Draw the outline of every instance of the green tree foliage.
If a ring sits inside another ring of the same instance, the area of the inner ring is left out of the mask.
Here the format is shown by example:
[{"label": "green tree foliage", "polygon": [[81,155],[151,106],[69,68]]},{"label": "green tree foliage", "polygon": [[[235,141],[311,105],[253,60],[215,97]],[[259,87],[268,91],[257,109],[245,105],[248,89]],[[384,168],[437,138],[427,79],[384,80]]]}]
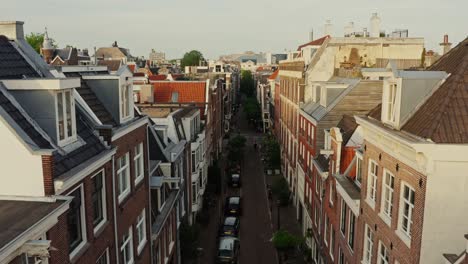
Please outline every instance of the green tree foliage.
[{"label": "green tree foliage", "polygon": [[240,135],[238,135],[229,140],[227,148],[229,152],[228,155],[228,159],[235,162],[239,162],[241,160],[246,142],[246,138]]},{"label": "green tree foliage", "polygon": [[255,97],[247,97],[244,103],[244,111],[248,120],[260,120],[261,118],[261,111],[260,106]]},{"label": "green tree foliage", "polygon": [[195,259],[197,256],[197,249],[199,245],[199,235],[200,231],[198,226],[194,224],[192,226],[188,224],[186,220],[181,223],[180,230],[180,235],[181,251],[182,259],[185,260]]},{"label": "green tree foliage", "polygon": [[280,146],[276,140],[274,136],[270,135],[266,136],[263,140],[263,148],[265,152],[268,164],[270,167],[275,168],[279,167],[281,162],[280,151]]},{"label": "green tree foliage", "polygon": [[272,191],[275,196],[279,200],[280,204],[280,205],[284,206],[288,205],[289,202],[290,192],[288,184],[285,178],[281,176],[278,176],[274,179],[272,187]]},{"label": "green tree foliage", "polygon": [[184,66],[198,66],[200,63],[200,61],[204,61],[204,58],[202,53],[201,52],[196,50],[192,50],[192,51],[185,53],[181,61],[181,67],[184,68],[186,67]]},{"label": "green tree foliage", "polygon": [[[43,41],[44,41],[44,33],[36,33],[32,32],[32,33],[26,35],[25,38],[26,40],[34,50],[38,53],[40,53],[40,49],[41,49]],[[54,40],[52,38],[51,40],[52,44],[55,48],[56,46],[56,44]]]},{"label": "green tree foliage", "polygon": [[287,231],[283,230],[279,230],[273,234],[273,238],[272,240],[273,244],[277,249],[281,251],[285,251],[293,248],[300,244],[302,240],[301,238],[293,235]]},{"label": "green tree foliage", "polygon": [[208,186],[207,188],[212,192],[220,193],[221,189],[221,171],[217,160],[215,160],[212,165],[208,167]]},{"label": "green tree foliage", "polygon": [[255,85],[253,76],[250,70],[242,70],[241,74],[240,87],[240,91],[244,94],[249,97],[253,96],[255,93]]}]

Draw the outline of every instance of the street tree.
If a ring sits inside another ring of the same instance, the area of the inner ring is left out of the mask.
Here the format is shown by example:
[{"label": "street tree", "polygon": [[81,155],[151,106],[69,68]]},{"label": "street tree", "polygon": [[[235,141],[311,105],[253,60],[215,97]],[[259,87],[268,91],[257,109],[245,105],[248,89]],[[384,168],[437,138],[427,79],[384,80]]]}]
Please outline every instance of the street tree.
[{"label": "street tree", "polygon": [[181,61],[181,67],[184,68],[187,66],[196,66],[200,65],[200,62],[205,60],[204,59],[203,55],[200,51],[196,50],[192,50],[192,51],[185,53]]},{"label": "street tree", "polygon": [[249,97],[253,96],[255,93],[255,85],[253,76],[250,70],[242,70],[241,75],[240,87],[240,91],[244,94]]},{"label": "street tree", "polygon": [[236,136],[229,140],[227,148],[229,152],[228,151],[228,156],[229,160],[236,162],[240,162],[240,161],[242,157],[244,148],[246,143],[246,139],[245,137],[240,135],[236,135]]}]

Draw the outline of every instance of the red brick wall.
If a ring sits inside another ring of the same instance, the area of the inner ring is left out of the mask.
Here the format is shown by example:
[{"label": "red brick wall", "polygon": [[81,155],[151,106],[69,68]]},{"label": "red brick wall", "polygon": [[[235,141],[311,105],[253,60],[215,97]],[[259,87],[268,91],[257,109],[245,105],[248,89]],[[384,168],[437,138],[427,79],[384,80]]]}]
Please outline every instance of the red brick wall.
[{"label": "red brick wall", "polygon": [[[396,259],[402,264],[419,263],[424,210],[425,197],[426,177],[412,168],[368,142],[364,141],[365,147],[363,163],[363,178],[361,194],[361,215],[359,221],[357,236],[358,241],[357,245],[358,259],[362,259],[362,253],[364,238],[364,228],[365,224],[369,225],[374,233],[373,262],[376,261],[378,244],[381,240],[391,254],[390,262],[393,263]],[[410,185],[415,191],[415,205],[413,213],[412,235],[410,248],[396,235],[395,231],[397,228],[400,200],[400,196],[402,181]],[[383,172],[384,168],[388,170],[395,176],[393,209],[391,228],[384,222],[378,214],[381,208]],[[375,210],[371,208],[365,200],[366,195],[369,159],[373,159],[379,166],[377,185],[377,197]],[[396,168],[398,163],[398,171]]]},{"label": "red brick wall", "polygon": [[[116,198],[117,238],[118,236],[119,245],[121,244],[123,235],[127,233],[130,226],[132,226],[133,232],[133,236],[134,256],[136,263],[150,263],[149,241],[138,257],[137,250],[138,243],[136,235],[136,228],[137,218],[141,213],[144,208],[146,208],[146,214],[148,217],[150,212],[149,203],[149,190],[148,167],[147,161],[148,157],[147,144],[147,134],[146,124],[121,137],[113,142],[113,146],[117,146],[117,152],[115,156],[115,160],[129,152],[130,168],[130,177],[131,193],[119,205],[117,196]],[[139,143],[143,143],[145,156],[144,154],[144,172],[145,178],[135,186],[135,171],[133,159],[134,157],[134,149]],[[151,228],[149,218],[146,221],[147,240],[151,239]],[[115,188],[116,197],[118,192],[118,185],[116,181]],[[115,167],[115,173],[117,173],[117,167]]]},{"label": "red brick wall", "polygon": [[[83,253],[77,255],[74,263],[94,263],[102,254],[109,247],[110,258],[111,262],[115,261],[114,228],[114,221],[112,208],[112,166],[110,161],[104,167],[100,168],[89,175],[82,181],[78,183],[64,192],[65,196],[70,191],[82,184],[83,188],[85,204],[85,210],[86,232],[88,244],[85,248]],[[105,174],[106,202],[106,209],[107,223],[94,235],[92,219],[93,217],[92,213],[91,192],[92,188],[91,183],[91,177],[102,170],[103,168]],[[53,241],[51,246],[58,250],[51,250],[51,257],[49,262],[52,264],[57,263],[69,263],[69,251],[67,223],[67,213],[59,217],[59,222],[51,229],[47,233],[47,238]]]},{"label": "red brick wall", "polygon": [[42,160],[43,178],[44,184],[44,192],[46,196],[55,194],[55,191],[53,179],[54,163],[53,156],[51,155],[43,155],[41,156]]}]

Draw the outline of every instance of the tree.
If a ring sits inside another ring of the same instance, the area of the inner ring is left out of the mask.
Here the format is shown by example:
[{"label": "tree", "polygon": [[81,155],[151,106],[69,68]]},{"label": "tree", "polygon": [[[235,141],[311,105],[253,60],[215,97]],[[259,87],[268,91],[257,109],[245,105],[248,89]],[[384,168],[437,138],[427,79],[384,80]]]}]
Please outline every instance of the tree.
[{"label": "tree", "polygon": [[288,184],[285,178],[281,176],[277,176],[277,178],[273,180],[272,191],[275,196],[276,196],[280,203],[280,205],[284,206],[288,205],[289,202],[290,192]]},{"label": "tree", "polygon": [[272,135],[266,136],[263,141],[263,148],[266,154],[267,159],[268,163],[269,166],[275,168],[279,167],[281,162],[280,151],[280,147],[278,143],[275,138]]},{"label": "tree", "polygon": [[[34,50],[39,54],[44,40],[44,33],[35,33],[33,32],[25,36],[26,41],[27,41]],[[56,47],[56,44],[54,40],[52,39],[50,39],[53,46]]]},{"label": "tree", "polygon": [[295,247],[300,244],[302,239],[299,237],[293,235],[287,231],[283,230],[279,230],[273,234],[272,242],[276,249],[280,251],[286,251]]},{"label": "tree", "polygon": [[228,159],[236,163],[240,162],[246,142],[246,138],[240,135],[238,135],[229,140],[227,148],[229,152],[228,155]]},{"label": "tree", "polygon": [[244,105],[244,111],[248,120],[256,121],[261,119],[261,111],[260,106],[255,97],[249,97],[245,100]]},{"label": "tree", "polygon": [[253,76],[250,70],[242,70],[241,74],[240,87],[240,91],[244,94],[249,97],[253,96],[255,93],[255,85]]},{"label": "tree", "polygon": [[180,229],[180,235],[181,251],[182,259],[185,260],[195,259],[197,256],[197,250],[199,243],[199,233],[200,231],[198,226],[194,224],[195,225],[189,225],[185,219],[181,224]]},{"label": "tree", "polygon": [[198,66],[200,63],[200,61],[204,61],[204,58],[202,53],[201,52],[196,50],[192,50],[192,51],[185,53],[181,61],[181,67],[184,68],[186,67],[184,66]]}]

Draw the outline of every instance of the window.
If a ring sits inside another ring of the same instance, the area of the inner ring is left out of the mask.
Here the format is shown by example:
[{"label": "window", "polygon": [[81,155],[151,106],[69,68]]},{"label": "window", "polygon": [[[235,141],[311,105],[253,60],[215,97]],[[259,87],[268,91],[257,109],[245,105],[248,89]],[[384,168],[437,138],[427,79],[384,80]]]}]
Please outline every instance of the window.
[{"label": "window", "polygon": [[394,176],[389,172],[386,170],[384,170],[383,190],[382,209],[382,213],[386,216],[391,219],[392,216],[393,204],[394,180]]},{"label": "window", "polygon": [[144,162],[143,147],[143,143],[139,143],[134,149],[134,157],[135,177],[135,184],[141,182],[144,177]]},{"label": "window", "polygon": [[348,229],[348,244],[351,249],[354,249],[354,242],[355,224],[355,218],[354,214],[350,211],[349,215],[349,219],[348,224],[349,222]]},{"label": "window", "polygon": [[339,262],[337,263],[341,264],[345,264],[345,259],[344,254],[341,248],[339,248]]},{"label": "window", "polygon": [[118,187],[118,198],[119,204],[130,192],[130,183],[129,164],[129,153],[126,153],[125,155],[117,159],[117,167]]},{"label": "window", "polygon": [[143,209],[143,210],[137,219],[136,230],[137,239],[138,243],[137,250],[138,250],[138,254],[140,254],[144,247],[147,241],[146,236],[146,220],[145,209]]},{"label": "window", "polygon": [[368,264],[370,264],[372,259],[373,243],[373,234],[371,229],[366,223],[365,228],[365,237],[363,253],[363,263]]},{"label": "window", "polygon": [[67,90],[56,93],[56,106],[57,128],[57,136],[59,145],[63,145],[68,143],[76,139],[76,125],[74,120],[75,118],[75,111],[74,100],[72,90]]},{"label": "window", "polygon": [[132,100],[130,100],[131,85],[127,84],[123,84],[121,90],[121,97],[120,95],[121,101],[120,100],[121,105],[120,110],[121,115],[121,119],[125,119],[129,117],[130,117],[131,109],[131,104]]},{"label": "window", "polygon": [[347,211],[346,204],[342,198],[341,203],[341,207],[340,224],[340,229],[343,236],[345,235],[346,227],[346,213]]},{"label": "window", "polygon": [[389,87],[387,101],[387,107],[386,116],[387,122],[395,123],[396,119],[396,98],[397,88],[397,84],[390,84]]},{"label": "window", "polygon": [[377,183],[378,167],[377,163],[372,160],[370,160],[369,165],[369,175],[367,185],[367,200],[370,204],[372,208],[373,207],[375,206],[377,187]]},{"label": "window", "polygon": [[73,197],[69,207],[68,216],[68,228],[67,226],[69,237],[69,250],[70,258],[72,258],[86,242],[86,237],[84,207],[84,202],[82,186],[81,185],[67,195]]},{"label": "window", "polygon": [[324,230],[323,234],[325,246],[326,244],[328,247],[327,238],[327,233],[328,221],[329,223],[328,218],[328,216],[326,215],[325,217]]},{"label": "window", "polygon": [[107,264],[111,263],[109,261],[109,252],[107,247],[106,249],[102,255],[100,256],[96,262],[96,264]]},{"label": "window", "polygon": [[104,171],[101,171],[95,175],[91,179],[91,186],[92,184],[91,196],[93,212],[93,221],[94,233],[96,233],[101,226],[105,223],[106,219],[106,201],[105,184]]},{"label": "window", "polygon": [[413,222],[412,219],[413,214],[415,197],[415,193],[414,189],[409,186],[405,183],[403,183],[402,188],[401,202],[400,209],[400,218],[399,229],[404,232],[407,236],[411,237],[411,227]]},{"label": "window", "polygon": [[330,206],[333,206],[334,202],[333,202],[335,194],[334,193],[334,186],[332,182],[333,181],[330,181],[329,188],[330,188],[329,193],[329,202]]},{"label": "window", "polygon": [[193,204],[197,203],[197,195],[198,197],[197,190],[197,184],[198,183],[194,182],[192,184],[192,203],[195,203]]},{"label": "window", "polygon": [[379,242],[379,250],[377,264],[389,264],[389,255],[388,251],[385,246],[384,246],[382,242]]},{"label": "window", "polygon": [[355,180],[356,184],[360,187],[361,186],[362,178],[362,160],[361,158],[357,158],[356,161],[356,176]]},{"label": "window", "polygon": [[25,253],[21,255],[21,264],[44,264],[49,263],[46,261],[49,261],[45,257],[43,261],[40,257],[34,256],[29,256]]},{"label": "window", "polygon": [[195,151],[192,151],[192,156],[191,154],[192,160],[192,165],[191,163],[192,167],[192,172],[196,172],[196,156]]},{"label": "window", "polygon": [[126,264],[133,264],[134,260],[133,259],[133,248],[132,231],[132,227],[130,227],[127,234],[124,235],[122,239],[121,251],[123,263]]},{"label": "window", "polygon": [[332,223],[330,223],[330,249],[329,247],[330,252],[330,256],[332,259],[333,261],[334,257],[334,253],[335,231],[334,231]]}]

